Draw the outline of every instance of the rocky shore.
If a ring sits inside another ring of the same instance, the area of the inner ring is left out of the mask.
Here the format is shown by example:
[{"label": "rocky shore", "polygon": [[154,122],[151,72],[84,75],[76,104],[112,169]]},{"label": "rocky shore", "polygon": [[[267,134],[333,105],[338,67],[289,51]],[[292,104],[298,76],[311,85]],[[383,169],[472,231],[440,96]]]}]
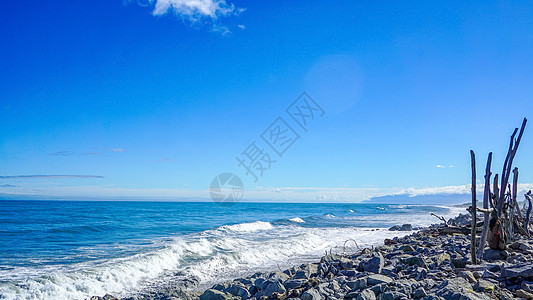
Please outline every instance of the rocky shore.
[{"label": "rocky shore", "polygon": [[[469,258],[470,236],[463,234],[445,234],[444,225],[434,225],[404,237],[384,240],[384,245],[371,249],[361,249],[358,253],[342,255],[333,253],[324,256],[319,262],[297,266],[283,271],[268,273],[257,273],[247,277],[217,284],[203,292],[189,292],[171,289],[154,294],[131,298],[132,299],[189,299],[212,300],[254,299],[301,299],[305,300],[340,299],[373,300],[422,299],[533,299],[533,239],[520,239],[511,244],[506,251],[497,251],[486,248],[484,252],[484,262],[473,266]],[[456,224],[468,224],[468,215],[462,215],[452,220]],[[109,299],[116,299],[109,295],[103,297],[94,297],[90,300]]]}]

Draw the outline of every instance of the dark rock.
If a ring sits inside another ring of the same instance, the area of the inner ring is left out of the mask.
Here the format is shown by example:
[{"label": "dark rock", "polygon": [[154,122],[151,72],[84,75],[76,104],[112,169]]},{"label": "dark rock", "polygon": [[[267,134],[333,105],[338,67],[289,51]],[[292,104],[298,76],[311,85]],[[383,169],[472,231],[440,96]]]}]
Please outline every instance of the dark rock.
[{"label": "dark rock", "polygon": [[396,291],[389,291],[391,292],[386,292],[381,295],[381,299],[384,300],[399,300],[408,299],[408,297],[406,295]]},{"label": "dark rock", "polygon": [[405,252],[413,252],[416,250],[410,245],[404,245],[399,249]]},{"label": "dark rock", "polygon": [[523,281],[521,284],[521,288],[525,290],[525,291],[532,292],[533,292],[533,282],[527,281]]},{"label": "dark rock", "polygon": [[503,260],[506,258],[502,251],[490,249],[491,248],[486,248],[483,254],[483,259],[490,262],[497,260]]},{"label": "dark rock", "polygon": [[417,281],[419,281],[427,278],[428,273],[427,269],[423,268],[422,268],[420,272],[418,274],[416,278]]},{"label": "dark rock", "polygon": [[391,227],[387,230],[392,231],[399,231],[401,227],[398,225],[396,225]]},{"label": "dark rock", "polygon": [[365,261],[363,261],[360,265],[363,271],[379,274],[384,266],[384,259],[381,253],[379,252],[374,252],[372,256],[369,260]]},{"label": "dark rock", "polygon": [[382,283],[380,284],[374,285],[371,289],[374,293],[377,296],[386,291],[387,287],[387,285],[386,283]]},{"label": "dark rock", "polygon": [[411,224],[403,224],[399,230],[400,231],[412,231],[413,229]]},{"label": "dark rock", "polygon": [[422,257],[416,256],[412,256],[405,258],[401,259],[401,262],[407,265],[411,265],[409,266],[415,265],[427,269],[428,267],[426,263]]},{"label": "dark rock", "polygon": [[418,299],[423,298],[428,296],[428,295],[422,286],[414,291],[413,296],[414,299]]},{"label": "dark rock", "polygon": [[350,270],[341,270],[340,273],[341,274],[348,277],[355,277],[357,273],[356,270],[352,269],[348,269]]},{"label": "dark rock", "polygon": [[510,278],[508,277],[514,278],[519,277],[528,278],[533,277],[533,264],[529,263],[519,263],[521,264],[514,265],[507,267],[502,267],[501,273],[501,277]]},{"label": "dark rock", "polygon": [[291,279],[293,280],[288,280],[282,283],[286,289],[294,289],[306,283],[308,281],[304,279]]}]

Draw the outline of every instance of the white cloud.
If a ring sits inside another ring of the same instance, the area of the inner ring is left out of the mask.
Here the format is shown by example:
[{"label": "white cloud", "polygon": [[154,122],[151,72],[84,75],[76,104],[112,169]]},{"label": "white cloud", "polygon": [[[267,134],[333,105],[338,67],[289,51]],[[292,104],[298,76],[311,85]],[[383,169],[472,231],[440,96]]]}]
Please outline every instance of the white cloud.
[{"label": "white cloud", "polygon": [[[223,35],[229,34],[231,31],[227,26],[219,24],[218,20],[223,17],[227,17],[240,14],[246,9],[242,8],[238,8],[224,0],[148,0],[151,5],[154,5],[153,15],[159,16],[171,13],[177,16],[181,19],[192,24],[201,23],[210,23],[212,27],[212,31],[220,33]],[[142,5],[146,4],[146,1],[138,0],[138,4]],[[236,25],[243,30],[244,25]]]},{"label": "white cloud", "polygon": [[436,165],[437,168],[446,168],[446,166],[440,165]]}]

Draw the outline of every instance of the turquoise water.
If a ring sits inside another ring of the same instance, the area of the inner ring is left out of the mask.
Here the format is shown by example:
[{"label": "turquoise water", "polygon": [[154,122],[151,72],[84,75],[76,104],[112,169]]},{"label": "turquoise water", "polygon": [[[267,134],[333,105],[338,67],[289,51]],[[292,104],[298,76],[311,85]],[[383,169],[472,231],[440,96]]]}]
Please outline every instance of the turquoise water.
[{"label": "turquoise water", "polygon": [[385,230],[392,225],[410,223],[417,227],[436,222],[428,213],[451,216],[457,213],[457,209],[435,206],[363,204],[239,203],[232,207],[222,207],[210,202],[123,202],[63,201],[0,201],[0,299],[83,299],[89,296],[109,293],[128,295],[176,277],[194,278],[204,285],[261,270],[274,269],[316,259],[327,250],[343,251],[342,246],[355,249],[354,239],[360,247],[382,243],[384,238],[400,234]]}]

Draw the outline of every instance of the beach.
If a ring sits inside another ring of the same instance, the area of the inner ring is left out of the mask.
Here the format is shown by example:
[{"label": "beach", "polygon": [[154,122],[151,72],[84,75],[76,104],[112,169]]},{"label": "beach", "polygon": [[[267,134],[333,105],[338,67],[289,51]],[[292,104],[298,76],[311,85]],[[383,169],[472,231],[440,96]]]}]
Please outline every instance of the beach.
[{"label": "beach", "polygon": [[[461,234],[446,234],[445,224],[435,224],[407,236],[385,239],[383,245],[361,249],[355,253],[328,253],[315,263],[304,264],[273,272],[256,273],[245,277],[219,283],[202,292],[171,289],[163,290],[156,293],[135,296],[125,299],[198,299],[202,300],[243,299],[300,299],[309,300],[332,299],[382,300],[409,299],[531,299],[533,295],[533,239],[519,239],[510,244],[509,248],[503,252],[486,248],[483,255],[484,263],[473,265],[469,257],[469,236]],[[468,215],[460,215],[449,222],[456,226],[466,226],[470,220]],[[116,299],[110,295],[102,297],[94,297],[90,300]]]}]

